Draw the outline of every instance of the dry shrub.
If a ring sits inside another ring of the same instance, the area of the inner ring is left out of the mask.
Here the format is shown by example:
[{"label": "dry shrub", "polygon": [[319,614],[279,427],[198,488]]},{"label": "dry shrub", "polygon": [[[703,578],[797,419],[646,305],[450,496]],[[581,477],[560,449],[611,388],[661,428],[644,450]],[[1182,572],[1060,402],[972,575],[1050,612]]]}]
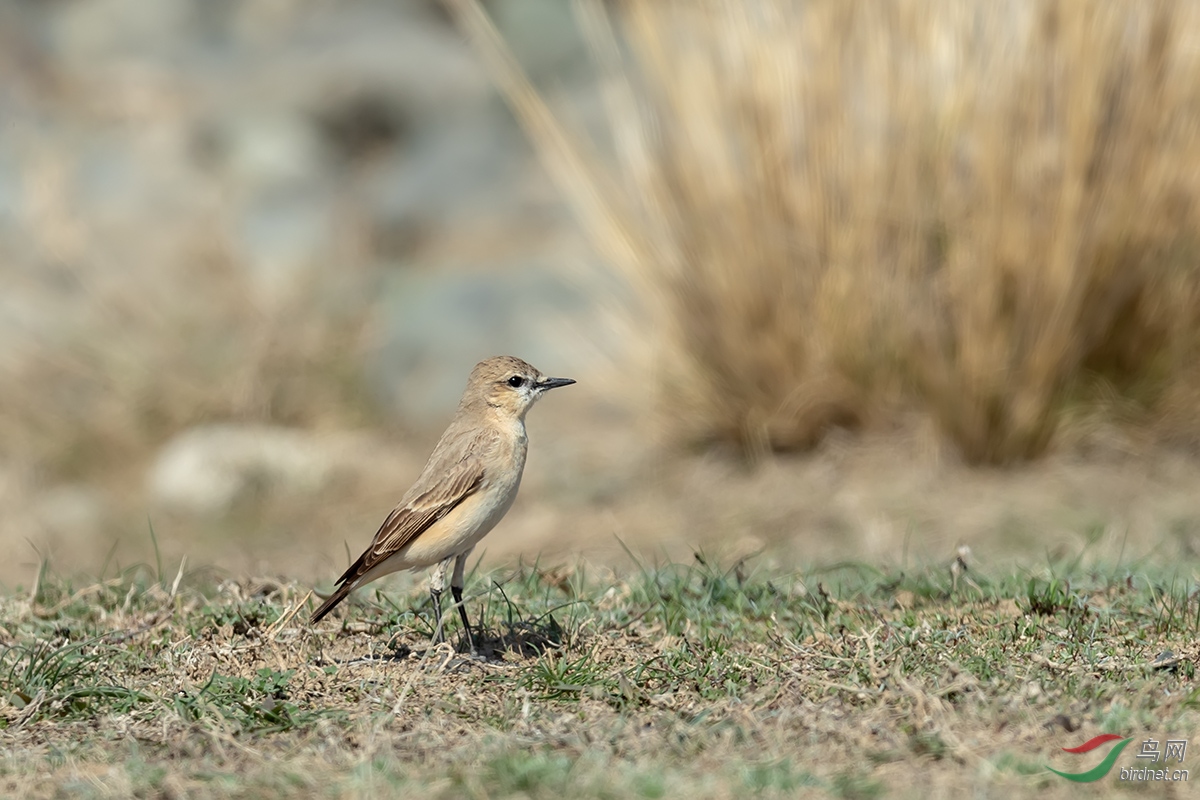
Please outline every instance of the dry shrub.
[{"label": "dry shrub", "polygon": [[[1088,369],[1125,388],[1148,378],[1169,383],[1180,363],[1176,350],[1196,333],[1192,301],[1196,287],[1195,229],[1200,143],[1195,129],[1200,103],[1200,77],[1193,63],[1179,59],[1180,33],[1188,19],[1182,3],[1141,3],[1031,3],[1017,19],[1019,25],[1012,42],[978,41],[962,47],[956,107],[943,117],[951,158],[936,159],[938,219],[946,231],[944,250],[931,283],[931,321],[916,349],[916,376],[940,423],[972,460],[1004,461],[1038,455],[1051,440],[1065,395]],[[982,30],[996,30],[1002,22],[992,17]]]},{"label": "dry shrub", "polygon": [[595,240],[636,288],[668,411],[688,437],[731,441],[751,450],[806,446],[828,425],[884,416],[901,401],[928,409],[970,461],[1001,462],[1037,456],[1049,444],[1065,400],[1094,372],[1121,391],[1152,383],[1154,398],[1179,381],[1200,331],[1196,312],[1200,81],[1194,42],[1196,15],[1185,2],[938,3],[931,0],[795,2],[631,2],[582,6],[609,102],[614,158],[600,158],[582,137],[568,133],[521,74],[474,0],[450,0]]}]

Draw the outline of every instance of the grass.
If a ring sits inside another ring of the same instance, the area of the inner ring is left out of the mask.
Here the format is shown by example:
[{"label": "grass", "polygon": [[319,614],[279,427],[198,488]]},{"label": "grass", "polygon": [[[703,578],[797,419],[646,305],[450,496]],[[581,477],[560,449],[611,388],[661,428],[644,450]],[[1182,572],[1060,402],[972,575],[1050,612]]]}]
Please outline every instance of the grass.
[{"label": "grass", "polygon": [[[0,597],[0,739],[0,784],[5,795],[365,796],[418,793],[433,797],[673,797],[792,796],[803,791],[848,798],[1041,791],[1066,797],[1074,788],[1043,768],[1065,764],[1061,751],[1106,730],[1143,738],[1192,737],[1200,721],[1196,668],[1200,627],[1199,565],[1101,564],[1078,558],[991,573],[932,564],[912,569],[844,562],[794,573],[697,554],[694,563],[640,564],[623,573],[580,566],[522,566],[511,572],[471,576],[466,593],[484,659],[466,659],[447,644],[430,649],[427,599],[422,586],[403,593],[362,591],[332,622],[309,629],[305,587],[268,580],[217,580],[205,572],[163,581],[161,567],[128,569],[113,577],[75,583],[44,569],[35,593],[21,589]],[[1119,795],[1123,787],[1112,775],[1099,788]],[[462,636],[453,614],[450,641]]]},{"label": "grass", "polygon": [[613,135],[598,146],[570,130],[523,75],[476,0],[449,1],[597,246],[634,288],[636,329],[648,344],[666,423],[685,439],[731,442],[750,452],[810,447],[832,425],[893,424],[914,408],[928,415],[971,462],[1001,463],[1036,457],[1050,446],[1063,418],[1082,407],[1109,421],[1161,423],[1157,434],[1192,441],[1200,319],[1194,312],[1200,281],[1200,136],[1200,85],[1190,3],[1043,2],[1001,6],[928,2],[687,2],[582,4]]}]

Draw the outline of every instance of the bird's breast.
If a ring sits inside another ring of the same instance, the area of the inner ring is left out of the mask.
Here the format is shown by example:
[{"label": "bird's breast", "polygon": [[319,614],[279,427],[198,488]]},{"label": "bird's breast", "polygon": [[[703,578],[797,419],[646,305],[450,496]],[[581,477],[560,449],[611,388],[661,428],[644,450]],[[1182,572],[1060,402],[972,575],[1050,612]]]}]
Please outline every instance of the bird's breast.
[{"label": "bird's breast", "polygon": [[405,562],[412,566],[427,566],[467,551],[495,527],[511,507],[519,489],[527,452],[527,439],[523,436],[503,438],[483,456],[485,463],[485,477],[479,489],[466,498],[444,517],[416,538],[406,549],[403,556]]}]

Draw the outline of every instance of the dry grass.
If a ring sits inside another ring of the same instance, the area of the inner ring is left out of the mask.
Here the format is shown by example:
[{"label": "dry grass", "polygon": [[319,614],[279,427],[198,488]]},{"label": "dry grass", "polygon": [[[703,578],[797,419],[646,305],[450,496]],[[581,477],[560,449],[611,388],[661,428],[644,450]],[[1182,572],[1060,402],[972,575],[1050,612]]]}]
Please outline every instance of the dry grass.
[{"label": "dry grass", "polygon": [[[1079,764],[1059,750],[1106,731],[1146,739],[1195,738],[1199,609],[1194,570],[1167,571],[1137,563],[1107,569],[1080,556],[1015,573],[953,572],[942,563],[909,570],[850,563],[804,573],[768,572],[747,564],[718,565],[710,559],[609,573],[562,567],[474,577],[467,592],[486,659],[465,659],[447,645],[430,648],[425,587],[403,593],[367,593],[316,630],[304,625],[306,588],[275,580],[210,581],[170,569],[131,569],[101,580],[70,583],[44,571],[34,588],[0,596],[0,787],[6,796],[361,797],[365,796],[478,797],[792,797],[803,791],[844,798],[1022,795],[1077,797],[1078,787],[1047,772],[1046,764],[1069,770]],[[1091,791],[1115,797],[1146,787],[1121,782],[1114,771]],[[1138,766],[1131,747],[1120,765]],[[451,613],[451,641],[461,634]]]},{"label": "dry grass", "polygon": [[615,154],[608,160],[558,122],[523,76],[473,0],[452,2],[594,239],[639,291],[641,328],[650,343],[667,413],[686,437],[732,441],[752,451],[810,445],[829,424],[891,418],[895,409],[914,405],[929,412],[970,461],[1003,462],[1037,456],[1049,445],[1068,398],[1092,401],[1098,386],[1128,396],[1161,416],[1164,398],[1193,410],[1198,319],[1200,188],[1200,87],[1194,10],[1184,2],[956,4],[911,0],[900,2],[619,3],[609,13],[590,3],[583,13],[608,98]]}]

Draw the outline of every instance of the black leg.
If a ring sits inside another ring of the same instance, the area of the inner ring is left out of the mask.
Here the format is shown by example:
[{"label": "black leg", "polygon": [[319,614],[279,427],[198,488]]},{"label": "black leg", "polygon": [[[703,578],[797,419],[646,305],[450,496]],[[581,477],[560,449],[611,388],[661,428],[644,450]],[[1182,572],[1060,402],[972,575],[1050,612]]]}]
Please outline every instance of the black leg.
[{"label": "black leg", "polygon": [[451,591],[458,609],[466,637],[469,650],[471,654],[475,654],[476,650],[471,629],[463,600],[462,587],[451,584]]},{"label": "black leg", "polygon": [[442,590],[438,589],[431,589],[431,594],[434,616],[434,623],[433,644],[441,643],[444,639],[441,610],[441,600]]}]

